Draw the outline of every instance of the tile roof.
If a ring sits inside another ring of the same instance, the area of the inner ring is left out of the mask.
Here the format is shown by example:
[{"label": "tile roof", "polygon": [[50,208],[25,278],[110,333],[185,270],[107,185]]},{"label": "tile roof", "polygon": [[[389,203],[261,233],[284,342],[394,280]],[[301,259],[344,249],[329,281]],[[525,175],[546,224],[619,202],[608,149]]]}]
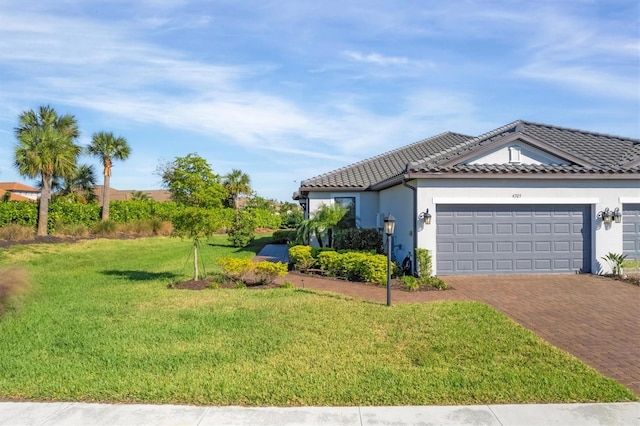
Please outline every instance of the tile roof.
[{"label": "tile roof", "polygon": [[350,165],[306,180],[301,182],[301,189],[312,188],[338,188],[343,189],[347,188],[363,190],[386,180],[403,174],[408,163],[414,160],[436,154],[470,139],[470,136],[450,132],[446,132],[385,153]]},{"label": "tile roof", "polygon": [[25,201],[34,202],[38,200],[31,199],[21,195],[15,193],[10,191],[6,191],[6,190],[0,188],[0,199],[4,199],[3,198],[7,192],[10,192],[10,196],[9,201]]},{"label": "tile roof", "polygon": [[0,182],[0,189],[7,191],[26,192],[40,193],[40,190],[21,183],[15,182]]},{"label": "tile roof", "polygon": [[491,173],[500,172],[540,173],[544,172],[559,173],[619,173],[638,172],[623,166],[640,158],[640,140],[548,125],[519,120],[469,140],[459,145],[432,156],[423,158],[408,164],[407,171],[412,172],[443,172],[442,165],[513,133],[529,136],[545,143],[550,146],[594,165],[588,168],[573,165],[568,167],[555,165],[543,165],[534,167],[497,165],[485,165],[481,167],[473,167],[463,164],[446,167],[447,172],[466,172],[470,171]]},{"label": "tile roof", "polygon": [[[519,120],[476,137],[465,136],[457,133],[447,132],[347,166],[303,181],[300,186],[300,191],[335,189],[365,190],[406,173],[411,174],[429,173],[482,174],[533,174],[542,175],[563,174],[568,175],[635,174],[640,173],[640,140]],[[467,164],[456,164],[455,160],[511,135],[517,134],[536,140],[582,164],[559,165]]]}]

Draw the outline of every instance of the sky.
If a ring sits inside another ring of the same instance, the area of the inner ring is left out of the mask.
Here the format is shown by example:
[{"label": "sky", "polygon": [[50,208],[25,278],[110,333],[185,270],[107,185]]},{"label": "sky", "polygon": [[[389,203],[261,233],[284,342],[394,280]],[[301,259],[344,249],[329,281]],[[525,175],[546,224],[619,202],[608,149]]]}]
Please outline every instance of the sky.
[{"label": "sky", "polygon": [[[86,147],[95,131],[110,131],[126,138],[133,151],[126,161],[114,163],[111,186],[123,190],[161,189],[157,166],[194,152],[207,160],[216,174],[224,175],[237,168],[250,175],[253,189],[262,197],[289,202],[300,181],[446,131],[478,135],[519,119],[634,138],[640,138],[640,3],[636,0],[542,0],[530,1],[352,0],[348,1],[262,0],[67,0],[24,2],[0,0],[0,181],[36,183],[17,174],[13,162],[19,113],[50,104],[58,113],[75,115],[81,134],[79,143]],[[100,185],[103,168],[96,158],[82,157],[81,162],[95,165]]]}]

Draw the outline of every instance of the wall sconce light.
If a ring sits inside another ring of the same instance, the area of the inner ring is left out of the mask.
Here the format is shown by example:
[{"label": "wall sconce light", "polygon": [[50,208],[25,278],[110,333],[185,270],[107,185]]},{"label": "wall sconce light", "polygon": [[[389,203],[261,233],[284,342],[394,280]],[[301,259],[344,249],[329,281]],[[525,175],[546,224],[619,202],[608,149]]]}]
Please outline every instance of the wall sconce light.
[{"label": "wall sconce light", "polygon": [[424,212],[420,213],[419,217],[423,220],[426,225],[432,224],[431,223],[432,216],[429,212],[429,209],[428,209]]},{"label": "wall sconce light", "polygon": [[613,214],[613,218],[616,224],[617,223],[621,223],[622,215],[619,208],[617,206],[614,210]]},{"label": "wall sconce light", "polygon": [[616,223],[620,223],[622,216],[619,208],[616,207],[612,212],[609,208],[605,208],[605,210],[598,213],[597,217],[602,220],[606,224],[611,224],[613,220]]}]

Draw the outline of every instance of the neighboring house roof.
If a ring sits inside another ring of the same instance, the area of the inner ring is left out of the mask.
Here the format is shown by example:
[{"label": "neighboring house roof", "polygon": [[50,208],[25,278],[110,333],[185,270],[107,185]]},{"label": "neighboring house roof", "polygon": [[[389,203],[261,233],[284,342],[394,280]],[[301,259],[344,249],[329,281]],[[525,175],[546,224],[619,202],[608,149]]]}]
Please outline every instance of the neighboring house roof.
[{"label": "neighboring house roof", "polygon": [[[109,187],[109,201],[123,201],[130,200],[132,192],[135,192],[139,190],[120,190]],[[169,201],[170,199],[170,192],[167,190],[141,190],[139,191],[147,195],[148,195],[151,200],[162,202]],[[98,198],[98,203],[101,204],[102,202],[102,197],[103,185],[96,185],[94,188],[94,193]]]},{"label": "neighboring house roof", "polygon": [[31,198],[26,197],[15,193],[11,191],[7,191],[3,189],[0,189],[0,200],[2,200],[5,195],[6,192],[10,192],[10,196],[9,201],[28,201],[33,202],[38,201]]},{"label": "neighboring house roof", "polygon": [[30,192],[38,194],[40,193],[40,190],[21,183],[15,182],[0,182],[0,190],[10,191],[15,192]]},{"label": "neighboring house roof", "polygon": [[[459,177],[479,175],[504,177],[508,176],[552,176],[558,174],[575,177],[599,175],[634,176],[640,173],[640,140],[518,120],[479,136],[474,137],[448,132],[318,176],[301,182],[300,192],[336,190],[364,190],[379,189],[399,183],[404,178],[454,174]],[[467,164],[466,161],[485,152],[516,141],[523,142],[551,155],[565,160],[565,164]]]},{"label": "neighboring house roof", "polygon": [[415,160],[436,154],[470,139],[470,136],[449,132],[423,140],[414,143],[356,163],[315,177],[301,182],[301,190],[318,189],[344,189],[365,190],[376,184],[403,174],[408,163]]}]

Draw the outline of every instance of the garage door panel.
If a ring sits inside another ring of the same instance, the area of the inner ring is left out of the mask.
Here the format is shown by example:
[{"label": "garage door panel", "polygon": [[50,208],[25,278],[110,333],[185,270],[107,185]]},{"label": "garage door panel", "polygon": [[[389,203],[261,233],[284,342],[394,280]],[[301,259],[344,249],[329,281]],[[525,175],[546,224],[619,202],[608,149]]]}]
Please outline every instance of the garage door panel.
[{"label": "garage door panel", "polygon": [[481,223],[480,223],[476,225],[476,234],[479,235],[493,235],[494,231],[494,229],[493,224]]},{"label": "garage door panel", "polygon": [[474,235],[474,234],[473,230],[474,226],[473,224],[456,224],[455,230],[457,235]]},{"label": "garage door panel", "polygon": [[493,242],[486,242],[479,241],[476,245],[476,249],[477,253],[493,253],[494,251],[494,246]]},{"label": "garage door panel", "polygon": [[590,241],[590,207],[585,205],[534,206],[530,205],[443,205],[436,208],[437,224],[437,272],[442,275],[461,273],[524,273],[573,272],[590,269],[590,243],[585,245],[584,241]]},{"label": "garage door panel", "polygon": [[534,244],[535,250],[533,250],[537,253],[550,253],[552,252],[551,247],[551,242],[547,241],[536,241]]}]

